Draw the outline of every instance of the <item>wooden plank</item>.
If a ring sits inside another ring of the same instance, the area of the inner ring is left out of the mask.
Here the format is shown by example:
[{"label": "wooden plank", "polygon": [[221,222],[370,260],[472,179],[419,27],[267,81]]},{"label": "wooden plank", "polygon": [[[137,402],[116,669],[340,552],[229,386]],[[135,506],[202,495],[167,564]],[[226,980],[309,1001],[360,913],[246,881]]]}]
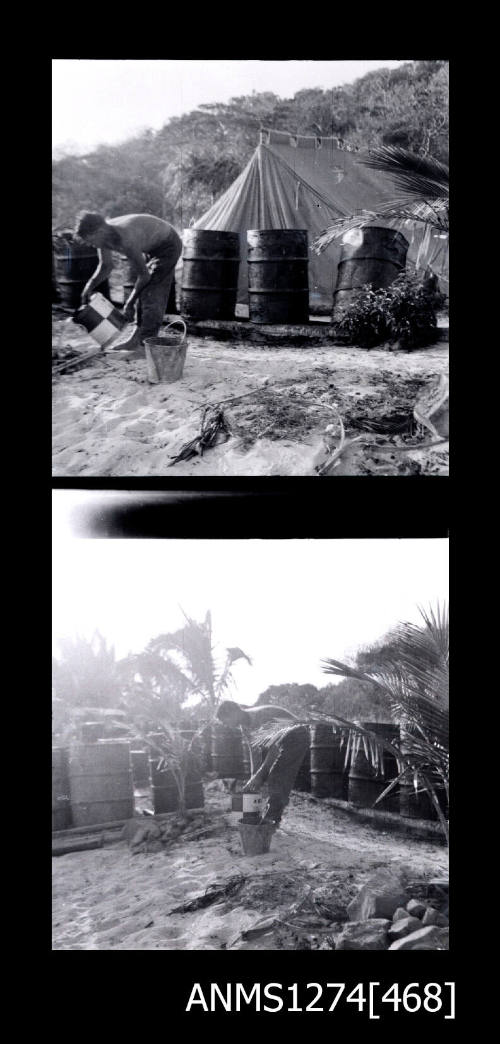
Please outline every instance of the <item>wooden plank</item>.
[{"label": "wooden plank", "polygon": [[103,836],[100,834],[85,838],[83,837],[61,840],[57,839],[53,839],[52,846],[52,856],[59,856],[73,852],[89,850],[103,847]]}]

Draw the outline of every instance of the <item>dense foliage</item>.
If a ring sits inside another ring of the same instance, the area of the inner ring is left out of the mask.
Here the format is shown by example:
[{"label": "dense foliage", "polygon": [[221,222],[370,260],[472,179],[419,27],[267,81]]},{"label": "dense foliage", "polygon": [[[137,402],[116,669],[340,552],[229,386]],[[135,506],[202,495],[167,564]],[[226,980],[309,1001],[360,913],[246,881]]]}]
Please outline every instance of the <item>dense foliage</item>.
[{"label": "dense foliage", "polygon": [[102,146],[86,156],[66,155],[53,163],[53,226],[73,225],[76,213],[81,209],[100,210],[108,216],[137,211],[156,214],[183,228],[199,217],[232,182],[250,158],[257,143],[261,126],[303,134],[340,136],[357,146],[397,145],[446,162],[448,129],[448,63],[443,60],[409,62],[393,70],[381,69],[370,73],[351,84],[325,90],[320,88],[300,90],[291,99],[281,99],[268,91],[235,98],[226,103],[203,105],[188,114],[170,119],[158,132],[147,130],[118,146]]},{"label": "dense foliage", "polygon": [[402,348],[411,349],[432,344],[437,338],[437,309],[445,304],[445,296],[436,291],[433,281],[429,280],[421,282],[416,275],[401,274],[389,287],[373,290],[369,284],[359,289],[345,313],[337,321],[336,325],[339,337],[347,343],[370,349],[380,344],[397,342]]}]

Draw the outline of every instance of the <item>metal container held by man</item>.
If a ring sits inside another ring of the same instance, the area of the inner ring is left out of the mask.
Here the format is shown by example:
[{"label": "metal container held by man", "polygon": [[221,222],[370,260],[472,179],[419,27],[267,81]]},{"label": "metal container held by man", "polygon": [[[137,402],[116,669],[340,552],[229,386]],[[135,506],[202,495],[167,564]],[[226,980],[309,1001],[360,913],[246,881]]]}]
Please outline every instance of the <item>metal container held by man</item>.
[{"label": "metal container held by man", "polygon": [[[395,756],[388,752],[384,752],[379,769],[375,768],[365,753],[363,741],[361,741],[357,754],[351,761],[349,773],[349,782],[348,799],[352,804],[362,807],[372,807],[392,779],[397,778],[398,772]],[[363,727],[392,743],[399,741],[399,726],[390,723],[368,722],[361,722]],[[399,789],[397,785],[384,800],[376,806],[379,811],[399,812]]]},{"label": "metal container held by man", "polygon": [[[160,758],[150,758],[150,771],[152,787],[154,813],[159,814],[178,811],[179,807],[179,791],[173,774]],[[199,771],[194,762],[188,771],[185,783],[185,804],[187,809],[203,808],[204,804],[204,798],[203,787]]]},{"label": "metal container held by man", "polygon": [[[64,310],[73,311],[81,305],[81,294],[86,284],[98,267],[98,254],[96,249],[86,244],[78,242],[69,232],[54,236],[54,262],[56,283],[59,296],[59,303]],[[98,288],[103,295],[109,298],[109,282],[105,279]]]},{"label": "metal container held by man", "polygon": [[251,230],[247,231],[248,255],[248,265],[249,318],[251,322],[271,324],[301,324],[309,322],[308,241],[307,230],[283,229],[268,230]]},{"label": "metal container held by man", "polygon": [[183,234],[182,273],[182,314],[195,319],[212,319],[229,320],[234,319],[238,284],[238,275],[240,259],[240,239],[238,233],[210,230],[185,229]]},{"label": "metal container held by man", "polygon": [[212,771],[216,773],[218,778],[244,778],[249,775],[245,771],[243,755],[243,748],[241,732],[238,728],[214,722],[211,731]]},{"label": "metal container held by man", "polygon": [[360,288],[369,283],[374,290],[390,285],[405,269],[407,252],[409,247],[407,239],[399,232],[393,229],[379,226],[369,226],[361,229],[355,229],[347,234],[341,248],[341,254],[337,272],[337,282],[334,294],[333,320],[339,319],[356,300]]},{"label": "metal container held by man", "polygon": [[58,747],[52,747],[52,831],[67,829],[71,826],[71,815],[70,792],[68,769],[68,753],[66,748]]},{"label": "metal container held by man", "polygon": [[85,826],[105,822],[124,820],[133,816],[134,810],[133,778],[132,774],[129,743],[121,741],[101,741],[96,743],[74,745],[69,752],[69,776],[73,821],[76,826]]},{"label": "metal container held by man", "polygon": [[341,746],[341,732],[335,732],[331,724],[319,723],[311,727],[310,755],[311,759],[311,793],[318,798],[333,797],[343,799],[343,780],[345,751]]}]

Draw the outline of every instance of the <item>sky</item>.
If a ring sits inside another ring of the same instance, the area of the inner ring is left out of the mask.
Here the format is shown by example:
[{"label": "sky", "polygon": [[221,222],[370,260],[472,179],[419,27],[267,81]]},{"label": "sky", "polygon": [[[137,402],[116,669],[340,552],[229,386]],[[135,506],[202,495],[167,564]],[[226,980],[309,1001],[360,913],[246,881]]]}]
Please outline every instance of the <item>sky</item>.
[{"label": "sky", "polygon": [[418,609],[448,598],[448,541],[442,539],[408,540],[194,540],[90,539],[75,536],[68,520],[70,508],[87,494],[56,490],[53,495],[53,635],[55,656],[59,637],[81,635],[90,638],[95,628],[115,647],[118,658],[142,649],[153,636],[182,627],[181,605],[187,614],[201,621],[210,608],[215,639],[223,656],[225,648],[237,646],[252,658],[252,667],[244,660],[234,663],[235,690],[232,698],[251,705],[268,685],[287,682],[312,683],[320,687],[334,680],[320,671],[321,658],[349,658],[361,646],[374,642],[400,620],[419,621]]},{"label": "sky", "polygon": [[351,82],[369,72],[382,67],[391,68],[404,64],[403,60],[357,60],[335,61],[289,60],[157,60],[53,59],[53,150],[64,148],[72,152],[90,151],[99,144],[116,144],[146,128],[159,129],[172,117],[184,114],[205,103],[227,101],[231,98],[256,92],[270,91],[281,97],[291,97],[300,89],[318,87],[325,89]]}]

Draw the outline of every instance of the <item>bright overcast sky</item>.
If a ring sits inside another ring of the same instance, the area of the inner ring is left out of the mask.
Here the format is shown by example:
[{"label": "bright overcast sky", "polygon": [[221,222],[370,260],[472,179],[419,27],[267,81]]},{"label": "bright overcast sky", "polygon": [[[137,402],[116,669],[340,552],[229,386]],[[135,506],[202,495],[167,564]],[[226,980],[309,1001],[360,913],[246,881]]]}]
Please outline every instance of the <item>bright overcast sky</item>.
[{"label": "bright overcast sky", "polygon": [[201,540],[76,539],[69,528],[67,510],[81,494],[54,492],[53,618],[54,652],[59,637],[79,634],[90,637],[96,627],[115,648],[119,657],[141,649],[154,635],[182,627],[183,619],[179,606],[200,621],[208,608],[212,611],[214,636],[221,648],[239,646],[254,660],[251,668],[244,660],[235,664],[234,675],[238,687],[233,697],[251,704],[268,685],[286,682],[312,683],[320,687],[332,680],[318,668],[321,657],[342,658],[353,654],[359,646],[375,641],[400,620],[419,620],[417,607],[448,598],[448,542],[444,540]]},{"label": "bright overcast sky", "polygon": [[303,88],[319,87],[323,89],[350,82],[379,67],[394,68],[402,64],[403,60],[349,60],[345,61],[265,60],[151,60],[53,59],[53,149],[65,146],[71,151],[88,151],[100,143],[113,144],[124,140],[144,128],[159,129],[170,117],[184,114],[204,103],[227,101],[231,98],[256,92],[269,91],[281,97],[290,97]]}]

